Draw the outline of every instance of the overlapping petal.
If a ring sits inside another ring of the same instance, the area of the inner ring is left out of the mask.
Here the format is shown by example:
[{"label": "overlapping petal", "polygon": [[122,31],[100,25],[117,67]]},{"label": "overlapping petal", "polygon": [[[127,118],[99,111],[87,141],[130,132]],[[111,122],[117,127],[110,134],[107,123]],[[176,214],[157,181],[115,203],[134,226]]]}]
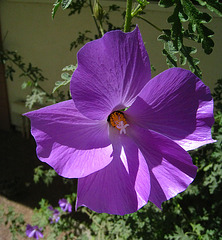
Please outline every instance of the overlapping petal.
[{"label": "overlapping petal", "polygon": [[208,87],[204,85],[202,81],[192,73],[190,71],[178,68],[174,68],[167,70],[153,78],[143,89],[134,103],[126,112],[129,118],[137,124],[147,129],[151,129],[164,135],[172,139],[180,145],[186,150],[194,149],[205,144],[214,142],[211,136],[211,128],[214,122],[213,113],[213,101]]},{"label": "overlapping petal", "polygon": [[89,119],[80,114],[76,108],[73,101],[69,100],[24,114],[31,119],[31,131],[37,143],[37,155],[40,160],[47,163],[54,168],[57,173],[65,177],[72,178],[76,178],[83,177],[101,169],[108,165],[112,159],[111,155],[112,153],[112,147],[108,135],[108,125],[106,121],[98,121]]},{"label": "overlapping petal", "polygon": [[151,188],[150,193],[149,200],[153,202],[157,206],[161,209],[161,203],[175,196],[186,189],[196,176],[197,167],[193,165],[192,160],[189,154],[180,146],[170,139],[164,136],[153,131],[146,130],[135,125],[131,126],[131,128],[128,128],[127,134],[133,139],[145,158],[147,163],[150,175],[150,184]]},{"label": "overlapping petal", "polygon": [[82,206],[86,206],[94,211],[102,213],[103,212],[122,215],[134,212],[146,204],[149,198],[150,190],[150,184],[148,167],[145,161],[135,144],[130,139],[123,135],[120,139],[116,139],[114,144],[113,161],[103,169],[88,176],[78,180],[78,187],[76,207]]},{"label": "overlapping petal", "polygon": [[78,60],[78,66],[72,77],[71,84],[71,93],[77,108],[81,113],[90,118],[99,120],[104,119],[114,110],[129,107],[141,90],[150,79],[151,77],[151,73],[149,60],[138,26],[134,31],[129,33],[124,33],[121,31],[112,31],[107,33],[100,39],[88,43],[79,51],[77,56]]}]

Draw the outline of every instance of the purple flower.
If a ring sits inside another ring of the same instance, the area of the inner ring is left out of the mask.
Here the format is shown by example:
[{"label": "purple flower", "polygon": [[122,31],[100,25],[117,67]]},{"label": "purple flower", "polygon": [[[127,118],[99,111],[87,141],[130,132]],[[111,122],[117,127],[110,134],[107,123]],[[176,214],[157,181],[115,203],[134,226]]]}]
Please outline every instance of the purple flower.
[{"label": "purple flower", "polygon": [[29,224],[27,224],[26,229],[26,235],[30,238],[34,238],[36,239],[43,238],[43,235],[41,231],[42,231],[42,228],[40,228],[37,226],[32,226]]},{"label": "purple flower", "polygon": [[59,205],[62,210],[62,211],[71,213],[72,211],[72,205],[65,199],[60,199],[59,201]]},{"label": "purple flower", "polygon": [[58,222],[60,218],[60,212],[56,209],[55,209],[51,206],[49,206],[48,209],[53,212],[51,213],[53,214],[52,217],[49,218],[51,224],[54,223]]},{"label": "purple flower", "polygon": [[32,132],[37,144],[37,154],[40,160],[49,164],[61,175],[68,178],[79,178],[76,207],[85,206],[95,211],[121,215],[134,212],[150,201],[160,208],[162,202],[168,200],[186,189],[195,177],[197,169],[187,151],[215,141],[211,138],[211,127],[214,121],[213,116],[213,101],[209,89],[199,78],[189,71],[178,68],[172,68],[163,72],[152,79],[149,59],[138,26],[133,32],[127,33],[118,30],[106,33],[102,38],[86,44],[78,53],[78,67],[72,77],[70,85],[72,100],[62,102],[26,114],[31,120]]}]

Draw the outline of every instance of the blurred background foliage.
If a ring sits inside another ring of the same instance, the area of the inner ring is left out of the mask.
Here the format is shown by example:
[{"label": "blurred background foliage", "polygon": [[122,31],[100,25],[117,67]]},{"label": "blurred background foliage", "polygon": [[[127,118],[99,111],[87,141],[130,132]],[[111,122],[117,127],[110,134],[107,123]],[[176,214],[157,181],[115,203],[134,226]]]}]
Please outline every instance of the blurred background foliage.
[{"label": "blurred background foliage", "polygon": [[[120,216],[95,213],[86,208],[81,208],[69,215],[63,215],[58,223],[49,224],[49,214],[48,207],[50,203],[44,198],[40,203],[40,207],[34,211],[33,223],[48,230],[45,239],[86,239],[142,239],[159,240],[163,239],[174,240],[222,240],[222,200],[221,196],[222,182],[222,107],[221,99],[222,95],[222,79],[219,79],[213,93],[215,108],[215,123],[212,131],[213,137],[217,142],[190,152],[194,163],[198,168],[197,176],[188,189],[174,198],[162,204],[162,210],[160,210],[150,202],[136,213]],[[212,38],[214,33],[207,25],[212,19],[211,14],[198,10],[200,5],[222,17],[222,4],[215,0],[199,0],[195,1],[185,0],[159,0],[159,6],[166,8],[173,7],[173,14],[166,19],[171,25],[171,29],[161,29],[148,20],[143,11],[148,4],[147,0],[137,0],[130,15],[134,20],[131,28],[135,27],[136,18],[140,18],[155,28],[160,32],[159,40],[163,42],[162,53],[166,56],[166,60],[169,67],[175,67],[187,64],[192,72],[201,78],[201,70],[199,66],[199,59],[193,57],[197,49],[192,46],[192,42],[201,44],[204,52],[209,55],[213,51],[214,43]],[[73,72],[77,66],[70,65],[65,67],[61,76],[62,80],[55,83],[52,93],[46,92],[41,86],[41,82],[47,80],[43,75],[41,70],[30,63],[26,64],[18,52],[6,50],[1,52],[1,59],[6,69],[6,77],[12,81],[15,71],[20,71],[20,77],[26,78],[21,88],[30,88],[31,92],[26,98],[26,106],[31,109],[35,103],[43,104],[48,102],[53,103],[70,98],[69,94],[59,89],[69,83]],[[71,14],[81,14],[82,7],[89,7],[98,32],[94,35],[86,29],[79,33],[78,38],[73,40],[70,46],[70,50],[102,36],[105,32],[117,29],[123,30],[125,12],[120,12],[119,6],[112,4],[106,12],[98,1],[84,0],[57,0],[53,6],[52,17],[56,17],[56,13],[60,7]],[[8,209],[1,207],[0,214],[2,223],[9,224],[13,239],[17,239],[18,235],[24,236],[25,223],[22,216],[14,212],[12,208]],[[57,176],[53,169],[48,170],[39,165],[34,172],[34,182],[42,181],[49,187]],[[70,194],[64,197],[74,204],[76,197],[72,192],[76,187],[76,181],[64,178],[64,184],[70,185]],[[115,26],[109,21],[111,12],[118,12],[122,15],[123,21],[119,26]],[[190,40],[188,46],[186,39]]]}]

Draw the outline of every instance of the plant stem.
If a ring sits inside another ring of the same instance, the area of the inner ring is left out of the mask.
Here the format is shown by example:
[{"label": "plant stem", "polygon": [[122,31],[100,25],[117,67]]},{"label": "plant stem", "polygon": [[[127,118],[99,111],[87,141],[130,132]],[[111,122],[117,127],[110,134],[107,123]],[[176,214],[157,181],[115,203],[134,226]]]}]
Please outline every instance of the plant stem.
[{"label": "plant stem", "polygon": [[104,34],[104,30],[102,25],[102,21],[99,21],[99,25],[100,31],[103,37]]},{"label": "plant stem", "polygon": [[124,32],[128,32],[130,31],[132,16],[131,17],[132,5],[132,0],[127,0],[126,10],[125,21],[124,28]]},{"label": "plant stem", "polygon": [[141,19],[145,21],[145,22],[149,24],[157,30],[161,32],[163,32],[163,29],[160,28],[155,25],[146,19],[139,15],[136,16],[136,17]]},{"label": "plant stem", "polygon": [[98,222],[97,224],[97,220],[96,222],[93,218],[94,217],[92,213],[91,215],[85,208],[84,213],[85,213],[89,216],[90,220],[91,218],[93,222],[101,229],[101,226]]},{"label": "plant stem", "polygon": [[93,14],[93,9],[92,2],[93,1],[89,0],[89,5],[92,15],[92,16],[94,20],[94,22],[98,31],[99,36],[101,37],[101,33],[100,28],[94,15]]},{"label": "plant stem", "polygon": [[131,14],[132,18],[136,16],[141,9],[141,7],[139,3],[136,8],[133,10]]}]

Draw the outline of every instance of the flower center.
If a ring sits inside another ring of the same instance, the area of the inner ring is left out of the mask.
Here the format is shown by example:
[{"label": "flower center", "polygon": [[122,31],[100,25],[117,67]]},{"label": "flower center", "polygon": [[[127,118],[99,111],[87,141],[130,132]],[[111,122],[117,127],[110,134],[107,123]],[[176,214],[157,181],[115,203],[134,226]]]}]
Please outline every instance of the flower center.
[{"label": "flower center", "polygon": [[108,123],[109,121],[111,125],[120,131],[120,134],[124,133],[125,135],[126,133],[126,127],[130,126],[129,125],[129,123],[128,125],[125,117],[123,113],[119,111],[114,111],[116,112],[111,113],[108,118]]}]

